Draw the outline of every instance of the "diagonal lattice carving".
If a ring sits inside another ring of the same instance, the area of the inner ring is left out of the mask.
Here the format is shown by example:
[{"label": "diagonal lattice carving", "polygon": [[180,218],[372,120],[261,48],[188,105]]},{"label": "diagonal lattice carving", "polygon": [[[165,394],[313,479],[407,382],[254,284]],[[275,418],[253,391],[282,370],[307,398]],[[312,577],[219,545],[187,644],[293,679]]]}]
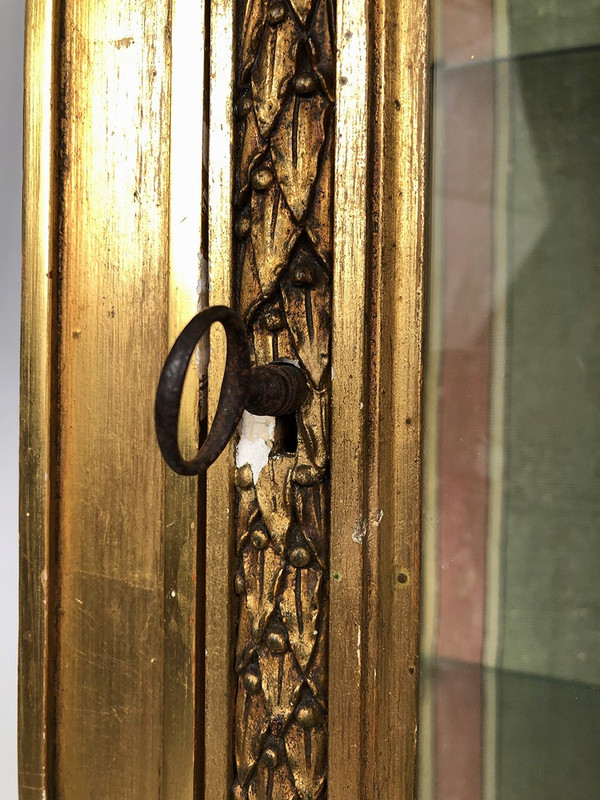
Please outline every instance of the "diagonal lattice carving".
[{"label": "diagonal lattice carving", "polygon": [[239,598],[236,639],[235,778],[232,794],[235,800],[325,800],[327,751],[327,677],[329,498],[328,446],[329,425],[331,308],[334,69],[335,30],[333,0],[239,0],[236,96],[237,122],[235,208],[237,302],[249,331],[256,366],[283,358],[292,359],[303,368],[310,391],[296,418],[277,420],[267,463],[256,476],[249,464],[238,464],[236,476],[236,592]]}]

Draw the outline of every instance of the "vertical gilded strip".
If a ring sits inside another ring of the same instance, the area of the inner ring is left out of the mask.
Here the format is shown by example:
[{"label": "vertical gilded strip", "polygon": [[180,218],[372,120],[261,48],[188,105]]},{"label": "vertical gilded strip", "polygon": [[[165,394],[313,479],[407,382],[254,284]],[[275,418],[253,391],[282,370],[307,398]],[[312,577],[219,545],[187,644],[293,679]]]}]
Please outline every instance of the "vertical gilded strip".
[{"label": "vertical gilded strip", "polygon": [[374,427],[373,447],[367,468],[370,478],[370,527],[368,535],[369,614],[370,620],[365,672],[366,722],[367,735],[365,797],[374,800],[380,796],[411,800],[416,792],[417,691],[419,634],[422,344],[427,158],[429,0],[410,0],[400,3],[382,0],[373,6],[375,125],[373,162],[374,170],[373,269],[371,296],[374,317],[370,393],[370,420]]},{"label": "vertical gilded strip", "polygon": [[[232,765],[233,685],[231,676],[233,629],[231,602],[233,579],[232,527],[233,523],[233,449],[230,444],[207,473],[206,535],[206,633],[205,734],[206,748],[205,771],[205,791],[208,797],[227,798],[232,780]],[[208,229],[209,287],[209,304],[232,305],[232,211],[231,200],[233,187],[232,158],[233,34],[233,0],[210,0],[210,73]],[[209,393],[209,425],[212,420],[217,404],[225,360],[224,336],[219,336],[219,346],[211,345]],[[216,340],[218,331],[210,335]]]},{"label": "vertical gilded strip", "polygon": [[79,800],[83,797],[140,797],[156,800],[161,796],[163,755],[164,587],[164,468],[156,445],[153,421],[154,392],[167,343],[169,195],[170,3],[65,1],[61,60],[60,239],[60,426],[59,593],[57,688],[57,793],[61,800]]},{"label": "vertical gilded strip", "polygon": [[[198,303],[206,304],[206,266],[201,254],[203,167],[203,153],[205,144],[204,93],[204,68],[205,18],[204,3],[193,0],[172,0],[172,68],[171,73],[169,247],[168,336],[169,348],[185,324],[197,311]],[[165,622],[163,755],[162,800],[177,800],[194,797],[194,780],[195,742],[200,740],[201,730],[195,731],[198,704],[205,690],[197,685],[196,662],[204,657],[195,644],[198,611],[196,601],[197,546],[204,547],[203,540],[198,541],[198,481],[189,478],[185,479],[166,469],[164,490]],[[179,423],[180,442],[186,452],[195,452],[198,440],[198,408],[205,389],[206,353],[199,353],[200,376],[196,368],[191,370],[185,388]]]},{"label": "vertical gilded strip", "polygon": [[[203,135],[203,13],[196,3],[176,1],[174,31],[178,46],[174,101],[171,106],[171,22],[169,2],[149,10],[107,0],[92,7],[75,0],[58,4],[29,2],[27,20],[21,483],[20,797],[79,797],[88,793],[174,798],[193,791],[195,692],[194,656],[197,489],[194,481],[179,481],[166,474],[158,454],[153,427],[153,394],[164,355],[178,328],[198,307]],[[181,436],[189,449],[197,440],[197,380],[191,379],[181,421]],[[194,85],[198,102],[188,102]],[[59,647],[50,646],[56,628]]]},{"label": "vertical gilded strip", "polygon": [[365,486],[367,482],[365,440],[367,401],[365,390],[368,369],[366,324],[367,320],[368,218],[367,200],[369,173],[368,138],[369,118],[368,3],[354,0],[337,0],[337,91],[335,147],[333,314],[332,352],[331,507],[330,690],[328,793],[332,800],[362,796],[362,773],[364,766],[362,698],[363,649],[365,632],[363,616],[365,610],[363,590],[364,542],[368,526]]},{"label": "vertical gilded strip", "polygon": [[52,0],[27,0],[26,11],[24,138],[22,327],[20,475],[20,571],[18,752],[19,756],[19,800],[40,800],[53,797],[51,751],[53,742],[50,699],[52,695],[50,652],[50,588],[55,579],[52,538],[51,509],[56,473],[52,459],[51,422],[55,411],[52,400],[53,308],[56,286],[53,227],[55,207],[54,199],[52,154],[55,105],[53,95],[54,32]]}]

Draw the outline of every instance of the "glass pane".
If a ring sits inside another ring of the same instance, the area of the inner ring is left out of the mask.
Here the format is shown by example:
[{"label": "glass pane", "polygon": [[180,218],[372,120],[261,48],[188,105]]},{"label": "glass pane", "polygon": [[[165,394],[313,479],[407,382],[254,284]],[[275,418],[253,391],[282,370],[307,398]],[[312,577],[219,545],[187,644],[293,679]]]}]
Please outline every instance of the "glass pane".
[{"label": "glass pane", "polygon": [[593,755],[600,737],[600,523],[600,92],[600,2],[544,0],[436,0],[435,9],[433,224],[425,400],[424,606],[422,640],[423,676],[420,771],[422,799],[551,800],[558,797],[597,798],[600,784],[600,761]]}]

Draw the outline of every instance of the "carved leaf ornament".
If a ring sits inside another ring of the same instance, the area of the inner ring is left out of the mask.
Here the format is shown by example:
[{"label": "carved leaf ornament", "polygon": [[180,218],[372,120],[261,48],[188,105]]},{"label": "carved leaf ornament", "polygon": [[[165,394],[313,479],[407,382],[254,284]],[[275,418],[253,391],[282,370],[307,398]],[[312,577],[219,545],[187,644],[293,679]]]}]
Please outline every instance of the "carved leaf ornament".
[{"label": "carved leaf ornament", "polygon": [[330,376],[331,243],[334,74],[333,51],[335,41],[333,0],[241,0],[238,44],[236,186],[234,193],[238,304],[253,343],[253,362],[258,365],[289,357],[304,370],[310,390],[294,421],[286,420],[276,437],[266,463],[255,477],[248,463],[237,468],[236,532],[237,569],[234,587],[239,598],[236,647],[235,760],[234,800],[316,800],[326,796],[327,730],[327,678],[329,498],[328,443]]}]

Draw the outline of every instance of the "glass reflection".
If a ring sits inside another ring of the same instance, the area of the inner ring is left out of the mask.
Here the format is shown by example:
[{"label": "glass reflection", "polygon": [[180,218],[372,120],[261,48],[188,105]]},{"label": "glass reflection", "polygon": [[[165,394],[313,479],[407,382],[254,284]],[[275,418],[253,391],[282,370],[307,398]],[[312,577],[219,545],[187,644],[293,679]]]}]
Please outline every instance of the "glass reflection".
[{"label": "glass reflection", "polygon": [[423,675],[420,771],[421,799],[547,800],[567,796],[593,800],[600,784],[600,768],[589,745],[600,737],[600,585],[596,575],[599,558],[600,464],[600,180],[600,2],[537,0],[439,0],[435,4],[434,195],[425,407]]}]

